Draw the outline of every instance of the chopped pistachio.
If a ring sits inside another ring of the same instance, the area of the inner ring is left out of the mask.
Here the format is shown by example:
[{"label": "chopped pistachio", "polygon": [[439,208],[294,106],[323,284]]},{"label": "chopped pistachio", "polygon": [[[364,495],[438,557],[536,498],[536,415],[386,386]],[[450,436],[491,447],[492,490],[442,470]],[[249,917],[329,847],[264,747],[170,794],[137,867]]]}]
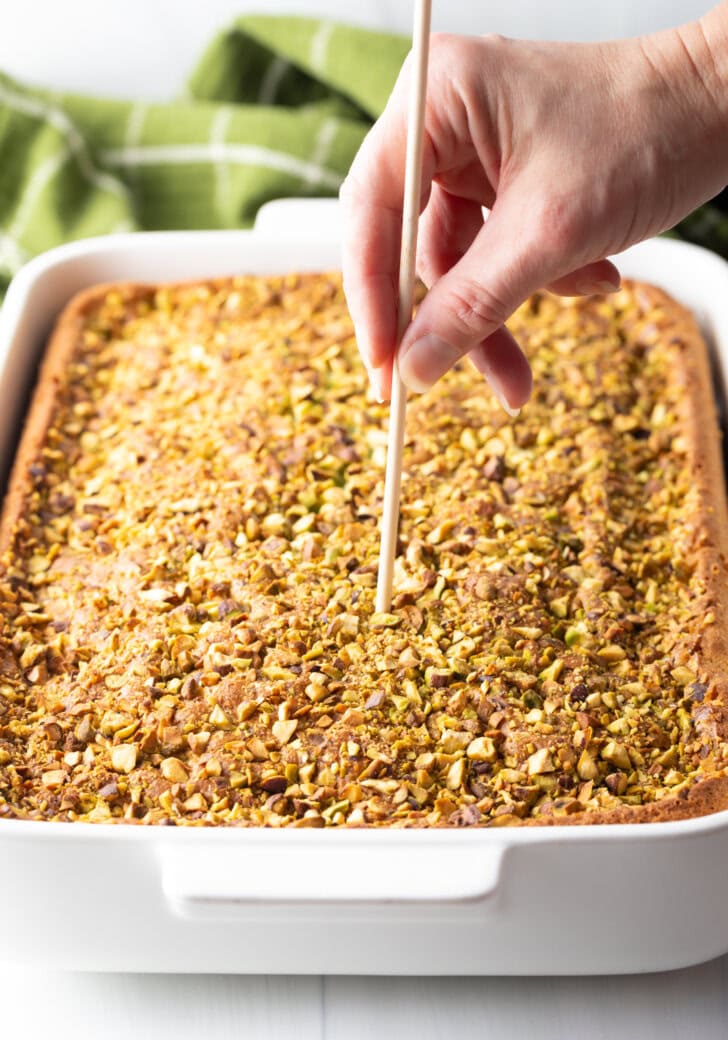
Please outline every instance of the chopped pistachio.
[{"label": "chopped pistachio", "polygon": [[29,462],[24,503],[0,569],[0,657],[0,809],[23,818],[247,826],[503,826],[622,808],[624,819],[649,818],[655,802],[677,799],[695,779],[728,769],[721,719],[723,695],[702,633],[720,617],[703,523],[705,511],[682,371],[693,350],[687,319],[653,289],[627,284],[619,295],[566,301],[541,293],[518,309],[508,324],[528,349],[538,392],[517,422],[505,422],[489,391],[456,366],[421,400],[412,400],[391,613],[374,612],[385,439],[381,410],[366,392],[339,276],[294,274],[166,287],[100,289],[86,304],[41,447]]},{"label": "chopped pistachio", "polygon": [[577,773],[582,780],[588,781],[597,779],[599,775],[599,769],[593,757],[588,750],[584,749],[579,758],[577,765]]},{"label": "chopped pistachio", "polygon": [[296,730],[298,723],[294,718],[293,720],[280,720],[275,722],[272,727],[272,731],[273,735],[280,744],[286,744],[292,737]]},{"label": "chopped pistachio", "polygon": [[221,706],[216,704],[211,711],[209,718],[210,724],[218,728],[231,728],[231,722]]},{"label": "chopped pistachio", "polygon": [[459,789],[462,785],[465,773],[465,759],[460,758],[453,762],[448,771],[446,781],[448,789],[455,791]]},{"label": "chopped pistachio", "polygon": [[631,766],[631,761],[624,745],[615,741],[611,740],[601,749],[601,757],[605,760],[615,765],[621,769],[629,769]]},{"label": "chopped pistachio", "polygon": [[111,748],[111,766],[114,771],[126,774],[130,773],[135,768],[137,761],[137,746],[134,744],[121,744]]},{"label": "chopped pistachio", "polygon": [[183,783],[187,781],[189,774],[184,764],[180,759],[173,757],[169,757],[162,760],[160,766],[160,770],[164,778],[173,783]]},{"label": "chopped pistachio", "polygon": [[61,769],[54,769],[43,772],[41,779],[44,787],[51,788],[57,788],[63,784],[67,775],[65,770]]},{"label": "chopped pistachio", "polygon": [[402,618],[396,614],[388,613],[374,613],[371,618],[370,623],[372,628],[395,628],[401,624]]},{"label": "chopped pistachio", "polygon": [[529,756],[527,763],[527,770],[530,775],[537,775],[554,772],[555,768],[549,748],[543,747],[538,750]]}]

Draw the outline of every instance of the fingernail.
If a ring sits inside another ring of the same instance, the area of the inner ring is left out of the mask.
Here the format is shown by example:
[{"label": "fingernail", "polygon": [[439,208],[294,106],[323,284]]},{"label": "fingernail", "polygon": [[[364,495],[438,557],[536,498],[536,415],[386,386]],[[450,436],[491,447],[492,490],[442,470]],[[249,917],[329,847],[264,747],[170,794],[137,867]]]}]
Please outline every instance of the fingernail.
[{"label": "fingernail", "polygon": [[371,368],[365,364],[372,392],[377,402],[381,404],[385,402],[383,373],[381,369]]},{"label": "fingernail", "polygon": [[412,392],[422,393],[431,388],[438,379],[453,366],[460,356],[460,352],[454,347],[433,334],[428,333],[415,341],[399,358],[399,369],[402,380]]},{"label": "fingernail", "polygon": [[607,280],[599,280],[601,281],[584,283],[577,288],[581,295],[590,295],[598,293],[612,293],[618,291],[621,287],[621,280],[616,282]]},{"label": "fingernail", "polygon": [[386,396],[383,387],[383,378],[381,372],[377,371],[372,374],[372,389],[377,403],[382,404],[386,402]]},{"label": "fingernail", "polygon": [[511,417],[514,418],[519,416],[521,409],[512,407],[506,399],[505,394],[498,378],[494,371],[490,370],[490,365],[486,364],[477,365],[479,369],[485,378],[492,392],[499,402],[504,411]]},{"label": "fingernail", "polygon": [[515,418],[519,416],[521,409],[519,408],[514,408],[509,405],[500,387],[499,387],[492,381],[488,379],[489,386],[504,410],[510,417]]}]

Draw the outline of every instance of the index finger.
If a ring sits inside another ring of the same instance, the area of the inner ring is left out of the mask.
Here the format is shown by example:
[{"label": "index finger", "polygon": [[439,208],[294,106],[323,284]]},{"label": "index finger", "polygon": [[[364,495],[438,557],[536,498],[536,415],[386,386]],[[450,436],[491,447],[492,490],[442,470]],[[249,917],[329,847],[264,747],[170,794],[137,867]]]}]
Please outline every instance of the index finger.
[{"label": "index finger", "polygon": [[[358,345],[368,371],[379,369],[391,360],[396,344],[398,287],[406,142],[406,83],[409,76],[400,74],[385,111],[364,140],[341,190],[343,229],[343,272],[345,293],[356,331]],[[423,166],[421,210],[427,200],[434,165],[431,145],[426,134]]]}]

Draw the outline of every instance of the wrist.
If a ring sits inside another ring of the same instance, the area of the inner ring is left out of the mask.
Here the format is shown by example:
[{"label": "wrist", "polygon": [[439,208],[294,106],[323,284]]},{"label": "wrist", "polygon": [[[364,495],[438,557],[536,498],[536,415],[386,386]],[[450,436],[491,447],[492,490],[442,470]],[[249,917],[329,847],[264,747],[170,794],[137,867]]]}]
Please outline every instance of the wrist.
[{"label": "wrist", "polygon": [[722,2],[695,22],[685,28],[691,35],[695,52],[704,63],[700,68],[706,91],[713,99],[718,119],[722,121],[722,128],[728,126],[728,2]]},{"label": "wrist", "polygon": [[708,112],[716,127],[725,130],[728,126],[728,2],[722,2],[695,21],[675,30],[683,48],[686,67],[690,67],[696,93],[701,92]]},{"label": "wrist", "polygon": [[728,161],[728,38],[728,2],[724,1],[696,21],[642,38],[643,50],[656,74],[662,81],[673,108],[681,111],[705,141],[707,132],[721,135],[711,143],[711,152],[719,150]]},{"label": "wrist", "polygon": [[728,2],[725,0],[708,11],[694,23],[690,23],[686,28],[696,30],[702,37],[709,61],[707,71],[716,81],[710,85],[718,92],[723,91],[728,81]]},{"label": "wrist", "polygon": [[637,40],[642,58],[639,80],[642,84],[642,119],[646,148],[652,148],[655,169],[662,172],[666,201],[665,226],[671,226],[692,209],[717,194],[728,182],[728,2],[723,2],[700,19],[682,26],[642,37]]}]

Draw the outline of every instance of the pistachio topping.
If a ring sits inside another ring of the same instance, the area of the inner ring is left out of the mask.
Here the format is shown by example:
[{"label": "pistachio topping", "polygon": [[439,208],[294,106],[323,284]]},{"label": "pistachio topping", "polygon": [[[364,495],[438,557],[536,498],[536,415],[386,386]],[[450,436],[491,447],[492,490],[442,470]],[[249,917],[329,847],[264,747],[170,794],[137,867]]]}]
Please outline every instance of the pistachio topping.
[{"label": "pistachio topping", "polygon": [[679,796],[696,779],[727,767],[713,705],[715,678],[701,656],[701,637],[717,617],[695,551],[703,539],[681,371],[689,340],[665,297],[634,284],[611,296],[569,301],[538,293],[509,323],[535,368],[535,396],[516,421],[509,420],[467,363],[460,365],[409,407],[401,522],[391,613],[374,613],[387,412],[368,393],[338,275],[291,275],[159,288],[112,288],[98,293],[80,316],[43,440],[27,463],[24,499],[0,564],[0,817],[187,825],[342,826],[501,826],[640,806]]}]

